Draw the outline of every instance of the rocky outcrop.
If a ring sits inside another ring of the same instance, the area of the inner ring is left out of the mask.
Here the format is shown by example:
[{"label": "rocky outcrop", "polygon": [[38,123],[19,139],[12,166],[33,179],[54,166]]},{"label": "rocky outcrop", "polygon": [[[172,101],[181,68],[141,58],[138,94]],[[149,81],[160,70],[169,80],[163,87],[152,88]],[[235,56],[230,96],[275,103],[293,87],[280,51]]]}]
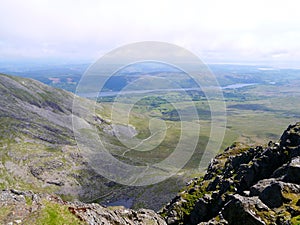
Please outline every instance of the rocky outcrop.
[{"label": "rocky outcrop", "polygon": [[266,224],[262,218],[256,213],[256,211],[263,212],[267,212],[270,210],[269,209],[266,205],[262,203],[258,197],[245,197],[238,194],[231,196],[231,200],[225,205],[223,210],[222,210],[221,214],[228,223],[228,224],[237,225],[243,224],[246,225],[266,225]]},{"label": "rocky outcrop", "polygon": [[158,225],[162,225],[166,224],[162,217],[160,216],[152,210],[142,209],[136,211],[119,207],[116,209],[108,209],[103,207],[98,204],[92,204],[74,203],[69,205],[69,211],[75,215],[81,220],[86,222],[89,224],[115,224],[134,225],[143,224],[147,225],[149,224]]},{"label": "rocky outcrop", "polygon": [[167,205],[162,209],[160,213],[166,220],[168,224],[200,224],[204,225],[213,224],[238,224],[251,225],[256,224],[260,225],[267,224],[298,224],[300,219],[300,188],[299,184],[300,180],[300,123],[289,126],[280,139],[279,143],[269,143],[266,147],[259,146],[255,148],[246,147],[239,144],[235,144],[227,149],[221,154],[212,160],[205,175],[201,178],[196,178],[187,184],[185,190],[180,193]]},{"label": "rocky outcrop", "polygon": [[[48,218],[51,218],[51,224],[89,224],[93,225],[100,224],[148,225],[148,224],[155,225],[162,225],[167,224],[160,215],[151,210],[141,209],[136,211],[122,207],[107,208],[95,203],[89,204],[78,202],[67,202],[54,195],[44,194],[36,194],[30,191],[6,190],[0,192],[0,212],[1,224],[50,224],[46,222]],[[59,221],[59,217],[70,219],[66,222]]]}]

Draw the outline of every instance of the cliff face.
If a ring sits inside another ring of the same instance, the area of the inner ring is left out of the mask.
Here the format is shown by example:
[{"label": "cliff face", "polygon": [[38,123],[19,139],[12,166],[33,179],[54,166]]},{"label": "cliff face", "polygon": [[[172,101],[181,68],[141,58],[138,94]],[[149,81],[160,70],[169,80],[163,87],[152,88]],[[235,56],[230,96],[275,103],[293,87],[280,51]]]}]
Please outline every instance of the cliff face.
[{"label": "cliff face", "polygon": [[266,147],[246,148],[238,145],[234,145],[228,148],[221,154],[211,161],[206,174],[203,178],[196,178],[187,184],[187,187],[180,193],[166,206],[162,209],[161,214],[169,224],[200,224],[204,225],[213,224],[251,225],[276,224],[300,224],[300,123],[289,126],[282,136],[279,143],[274,143],[270,142]]}]

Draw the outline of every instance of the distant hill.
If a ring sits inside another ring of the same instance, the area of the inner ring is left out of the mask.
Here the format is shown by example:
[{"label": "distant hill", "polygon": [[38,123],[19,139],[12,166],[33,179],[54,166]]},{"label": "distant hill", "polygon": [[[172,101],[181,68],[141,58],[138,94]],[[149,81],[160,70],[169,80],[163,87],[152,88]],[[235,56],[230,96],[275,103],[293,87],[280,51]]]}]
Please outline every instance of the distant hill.
[{"label": "distant hill", "polygon": [[[208,64],[208,66],[217,79],[221,86],[225,86],[238,83],[250,83],[267,84],[272,83],[281,84],[285,84],[294,80],[299,79],[300,74],[299,69],[282,69],[265,66],[255,65]],[[32,67],[28,67],[28,65],[19,64],[14,64],[12,65],[0,65],[0,72],[19,76],[28,78],[32,78],[51,86],[63,89],[68,91],[75,92],[77,85],[90,64],[77,64],[55,65],[43,65]],[[145,75],[156,76],[170,76],[173,80],[175,76],[179,76],[174,80],[180,81],[181,87],[194,87],[195,85],[192,80],[186,78],[182,79],[179,75],[183,72],[177,68],[172,66],[167,66],[163,63],[145,62],[143,63],[133,64],[123,68],[111,77],[105,87],[105,91],[118,91],[134,80]]]}]

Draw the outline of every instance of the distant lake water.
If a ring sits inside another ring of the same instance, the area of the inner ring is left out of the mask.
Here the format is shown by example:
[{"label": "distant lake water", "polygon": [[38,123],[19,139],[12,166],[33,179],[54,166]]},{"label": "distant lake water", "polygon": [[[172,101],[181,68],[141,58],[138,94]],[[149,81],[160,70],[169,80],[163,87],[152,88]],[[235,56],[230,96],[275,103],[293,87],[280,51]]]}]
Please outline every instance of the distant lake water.
[{"label": "distant lake water", "polygon": [[131,208],[133,204],[134,198],[131,198],[127,199],[122,199],[112,202],[106,204],[106,206],[123,206],[127,208]]},{"label": "distant lake water", "polygon": [[[179,91],[183,91],[202,90],[199,88],[180,88],[174,89],[176,88],[172,89],[160,89],[142,90],[122,91],[113,91],[99,92],[101,93],[96,92],[84,93],[78,94],[82,97],[89,98],[102,97],[106,97],[120,95],[136,94],[140,94],[156,92],[162,92]],[[233,84],[221,87],[221,89],[236,89],[245,87],[250,86],[257,85],[257,83],[235,83],[237,84]]]},{"label": "distant lake water", "polygon": [[221,88],[224,89],[236,89],[248,86],[252,86],[258,84],[256,83],[235,83],[237,84],[228,85]]}]

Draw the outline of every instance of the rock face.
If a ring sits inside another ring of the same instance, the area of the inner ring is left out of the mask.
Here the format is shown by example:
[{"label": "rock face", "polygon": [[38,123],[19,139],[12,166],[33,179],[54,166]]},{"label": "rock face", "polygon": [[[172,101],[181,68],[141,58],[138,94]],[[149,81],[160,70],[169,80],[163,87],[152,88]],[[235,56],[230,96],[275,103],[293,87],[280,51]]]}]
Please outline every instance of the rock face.
[{"label": "rock face", "polygon": [[78,203],[76,204],[71,204],[68,209],[81,220],[86,222],[89,224],[124,224],[132,225],[143,224],[147,225],[149,224],[158,225],[162,225],[166,224],[162,217],[153,211],[154,210],[141,209],[137,211],[132,210],[121,207],[117,209],[108,209],[103,207],[98,204],[93,204],[89,205],[89,204]]},{"label": "rock face", "polygon": [[189,182],[185,190],[177,195],[171,202],[162,209],[160,213],[166,220],[168,224],[200,224],[204,225],[215,224],[249,225],[278,224],[300,224],[300,169],[300,123],[289,126],[282,136],[279,143],[269,143],[266,147],[259,146],[255,148],[246,147],[236,144],[228,148],[221,154],[212,160],[204,177],[200,178],[196,178]]}]

